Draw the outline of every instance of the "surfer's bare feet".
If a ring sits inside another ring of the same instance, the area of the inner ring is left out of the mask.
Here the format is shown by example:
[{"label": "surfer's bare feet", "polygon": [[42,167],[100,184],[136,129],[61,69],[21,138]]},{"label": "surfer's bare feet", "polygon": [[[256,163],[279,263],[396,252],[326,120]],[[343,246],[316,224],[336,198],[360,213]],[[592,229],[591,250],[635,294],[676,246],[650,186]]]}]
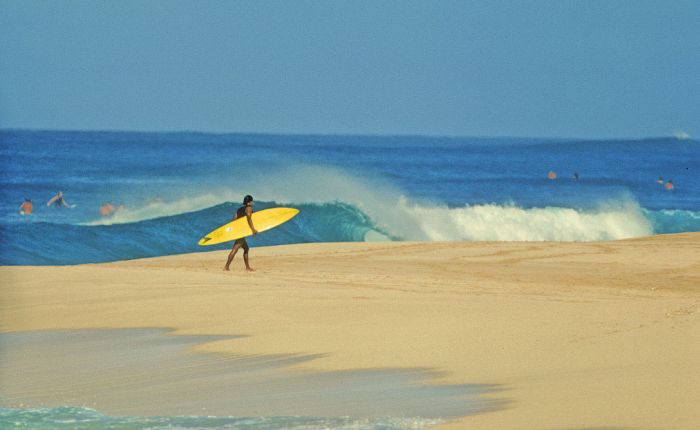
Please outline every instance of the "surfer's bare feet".
[{"label": "surfer's bare feet", "polygon": [[255,270],[249,267],[245,269],[247,270],[245,271],[250,272],[255,272]]},{"label": "surfer's bare feet", "polygon": [[224,267],[224,269],[222,270],[226,271],[230,271],[229,267]]}]

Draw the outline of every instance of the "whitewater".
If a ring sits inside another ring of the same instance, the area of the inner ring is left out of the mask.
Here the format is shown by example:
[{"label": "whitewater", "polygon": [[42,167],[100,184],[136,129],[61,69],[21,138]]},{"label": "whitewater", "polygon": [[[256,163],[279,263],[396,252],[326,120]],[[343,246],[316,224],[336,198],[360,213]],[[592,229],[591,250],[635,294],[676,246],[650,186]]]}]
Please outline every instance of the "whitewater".
[{"label": "whitewater", "polygon": [[[629,140],[585,140],[559,139],[336,136],[176,133],[77,132],[2,130],[0,134],[1,191],[0,222],[2,241],[1,265],[81,264],[228,248],[227,244],[200,249],[196,243],[203,234],[230,220],[245,194],[254,195],[257,210],[277,206],[299,207],[301,214],[283,226],[250,239],[251,246],[314,242],[398,240],[437,241],[603,241],[700,230],[700,189],[697,180],[700,163],[700,142],[691,139],[665,138]],[[46,202],[60,190],[73,208],[46,207]],[[22,217],[17,210],[26,197],[33,201],[34,212]],[[100,216],[99,207],[108,202],[122,207],[110,216]],[[669,179],[675,184],[672,191],[663,187]],[[548,179],[549,171],[556,172],[556,180]]]}]

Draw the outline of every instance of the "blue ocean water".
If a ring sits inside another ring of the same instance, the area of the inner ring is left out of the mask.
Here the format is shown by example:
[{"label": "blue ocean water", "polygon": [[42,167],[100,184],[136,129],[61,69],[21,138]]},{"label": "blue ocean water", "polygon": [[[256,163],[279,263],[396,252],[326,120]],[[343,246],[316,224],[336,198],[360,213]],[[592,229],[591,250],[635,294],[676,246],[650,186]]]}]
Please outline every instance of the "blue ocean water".
[{"label": "blue ocean water", "polygon": [[[246,193],[255,196],[256,210],[274,206],[296,206],[302,212],[288,224],[250,239],[251,246],[326,241],[431,240],[599,241],[700,230],[700,141],[690,139],[664,138],[633,140],[579,140],[563,139],[322,136],[240,134],[90,132],[4,130],[0,132],[0,219],[1,249],[0,265],[51,265],[110,261],[229,248],[229,244],[201,248],[196,243],[202,235],[228,221]],[[46,207],[46,202],[60,190],[73,208]],[[99,207],[106,202],[125,207],[109,217],[101,217]],[[33,200],[34,214],[24,217],[17,212],[25,197]],[[674,183],[671,192],[656,182],[659,176]],[[556,181],[546,178],[550,169],[558,174]]]}]

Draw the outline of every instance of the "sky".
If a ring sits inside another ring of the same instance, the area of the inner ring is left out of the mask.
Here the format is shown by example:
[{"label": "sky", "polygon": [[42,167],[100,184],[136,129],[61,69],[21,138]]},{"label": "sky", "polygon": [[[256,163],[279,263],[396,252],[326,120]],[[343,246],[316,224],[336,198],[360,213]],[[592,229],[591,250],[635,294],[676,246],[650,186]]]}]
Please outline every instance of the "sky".
[{"label": "sky", "polygon": [[0,1],[0,128],[159,131],[251,132],[267,133],[557,137],[592,138],[700,135],[700,1],[380,1]]}]

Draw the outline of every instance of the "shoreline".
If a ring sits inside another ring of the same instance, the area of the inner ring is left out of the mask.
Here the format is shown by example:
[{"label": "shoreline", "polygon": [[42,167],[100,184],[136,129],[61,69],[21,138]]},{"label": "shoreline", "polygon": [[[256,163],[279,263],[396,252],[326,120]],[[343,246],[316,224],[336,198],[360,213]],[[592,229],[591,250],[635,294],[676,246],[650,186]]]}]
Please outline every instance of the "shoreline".
[{"label": "shoreline", "polygon": [[[327,242],[308,242],[274,245],[255,245],[250,248],[258,250],[274,248],[295,247],[302,249],[307,246],[322,245],[337,245],[341,247],[348,244],[377,244],[386,243],[416,245],[421,244],[428,246],[432,244],[452,244],[459,243],[488,246],[498,244],[509,245],[526,244],[573,245],[578,244],[603,245],[611,243],[619,243],[632,242],[640,240],[648,240],[670,238],[683,241],[685,237],[691,237],[695,235],[700,235],[700,231],[676,233],[661,233],[617,239],[583,241],[585,240],[561,240],[557,241],[549,240],[391,240],[379,233],[382,239],[376,240]],[[129,258],[110,260],[87,261],[74,263],[30,264],[0,263],[0,268],[44,268],[75,267],[124,263],[136,261],[175,257],[191,255],[229,252],[231,248],[211,250],[207,250],[205,246],[198,246],[199,251]],[[135,221],[137,222],[152,221],[152,219]]]},{"label": "shoreline", "polygon": [[242,272],[242,261],[235,260],[230,274],[221,271],[227,250],[75,266],[1,266],[0,333],[33,330],[171,327],[180,335],[241,335],[245,337],[198,344],[194,351],[250,356],[285,354],[318,356],[291,367],[318,372],[396,368],[423,368],[438,372],[427,382],[442,384],[496,384],[502,388],[483,397],[508,402],[506,408],[469,416],[438,426],[442,428],[574,428],[603,427],[692,429],[699,425],[694,406],[700,399],[700,333],[697,316],[700,299],[700,232],[603,242],[396,242],[303,244],[251,249],[251,263],[258,271],[251,274]]}]

